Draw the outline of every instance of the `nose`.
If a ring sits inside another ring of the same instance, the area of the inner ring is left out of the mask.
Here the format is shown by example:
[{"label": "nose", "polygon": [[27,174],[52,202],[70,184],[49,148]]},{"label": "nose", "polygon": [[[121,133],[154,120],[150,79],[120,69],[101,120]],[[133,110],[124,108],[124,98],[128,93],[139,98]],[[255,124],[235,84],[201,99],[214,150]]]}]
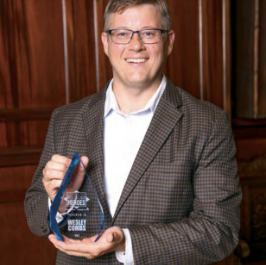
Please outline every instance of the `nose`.
[{"label": "nose", "polygon": [[144,44],[141,40],[139,35],[136,31],[133,35],[131,40],[129,44],[129,49],[136,50],[136,51],[141,50],[145,48]]}]

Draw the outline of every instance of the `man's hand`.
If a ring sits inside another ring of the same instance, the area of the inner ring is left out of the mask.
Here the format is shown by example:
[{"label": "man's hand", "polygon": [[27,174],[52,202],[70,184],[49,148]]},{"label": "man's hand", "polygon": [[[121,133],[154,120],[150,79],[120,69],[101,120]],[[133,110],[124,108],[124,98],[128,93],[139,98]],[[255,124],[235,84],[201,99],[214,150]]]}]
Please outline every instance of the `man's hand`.
[{"label": "man's hand", "polygon": [[[61,184],[68,167],[72,159],[63,156],[57,155],[53,155],[52,159],[47,163],[43,171],[43,177],[42,181],[49,198],[50,198],[52,202]],[[89,159],[87,157],[83,156],[81,159],[85,167],[80,163],[79,163],[74,172],[67,187],[66,192],[73,192],[81,187],[85,174],[85,169],[88,164]],[[59,209],[59,213],[64,213],[66,208],[66,203],[63,196]]]},{"label": "man's hand", "polygon": [[101,256],[107,253],[115,251],[125,250],[125,237],[123,231],[120,227],[111,227],[103,233],[96,243],[94,242],[97,237],[97,235],[90,238],[83,239],[82,241],[78,240],[74,240],[70,239],[63,235],[64,242],[58,241],[55,235],[49,235],[49,239],[54,245],[58,249],[64,252],[69,255],[80,257],[84,257],[88,259],[93,259],[97,257]]}]

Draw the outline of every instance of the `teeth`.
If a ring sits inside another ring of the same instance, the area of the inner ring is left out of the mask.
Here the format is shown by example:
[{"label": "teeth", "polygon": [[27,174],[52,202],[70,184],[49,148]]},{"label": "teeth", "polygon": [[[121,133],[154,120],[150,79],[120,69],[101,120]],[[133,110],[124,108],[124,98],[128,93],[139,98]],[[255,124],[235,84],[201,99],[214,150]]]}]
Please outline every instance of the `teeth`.
[{"label": "teeth", "polygon": [[127,62],[132,63],[142,63],[146,61],[148,59],[126,59]]}]

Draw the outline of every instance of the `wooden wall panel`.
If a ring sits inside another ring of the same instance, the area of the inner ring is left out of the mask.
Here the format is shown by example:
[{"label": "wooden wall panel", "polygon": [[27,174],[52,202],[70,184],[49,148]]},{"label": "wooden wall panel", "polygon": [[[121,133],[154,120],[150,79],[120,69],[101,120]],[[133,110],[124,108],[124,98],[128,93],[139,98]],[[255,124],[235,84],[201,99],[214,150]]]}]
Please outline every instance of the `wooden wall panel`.
[{"label": "wooden wall panel", "polygon": [[63,20],[64,38],[65,60],[66,89],[67,93],[67,103],[74,102],[97,92],[97,73],[96,60],[97,58],[95,46],[95,37],[93,1],[87,1],[83,0],[79,1],[67,0],[62,0],[63,10]]},{"label": "wooden wall panel", "polygon": [[7,147],[24,146],[39,145],[43,145],[46,136],[47,130],[49,123],[49,119],[45,121],[38,121],[16,122],[12,122],[0,123],[2,128],[0,135],[1,135],[0,142],[0,147]]},{"label": "wooden wall panel", "polygon": [[254,19],[255,15],[254,11],[255,5],[255,1],[244,0],[236,0],[236,24],[235,28],[236,40],[235,47],[236,45],[236,66],[235,70],[236,80],[236,107],[237,111],[236,116],[239,117],[248,117],[253,118],[253,113],[254,107],[253,103],[254,99],[253,91],[254,85],[254,32]]},{"label": "wooden wall panel", "polygon": [[98,37],[98,44],[99,68],[99,77],[100,81],[99,84],[100,88],[104,87],[107,81],[111,79],[113,75],[112,73],[112,69],[109,60],[109,58],[105,55],[101,39],[101,33],[103,32],[104,28],[104,22],[103,17],[108,0],[104,0],[100,1],[94,0],[94,3],[96,7],[96,10],[97,18],[95,22],[97,21]]},{"label": "wooden wall panel", "polygon": [[[24,146],[20,147],[9,148],[11,147],[5,148],[1,148],[0,151],[0,168],[12,167],[30,165],[37,165],[39,162],[43,147],[43,145],[39,146],[33,146],[27,147],[29,146],[23,147]],[[9,168],[10,172],[13,172],[13,168]],[[33,175],[29,175],[29,179],[33,179],[32,178]]]},{"label": "wooden wall panel", "polygon": [[94,19],[93,1],[82,0],[80,1],[73,1],[74,32],[75,52],[76,57],[74,62],[76,73],[77,98],[80,99],[93,94],[97,92],[97,84],[96,73],[98,69],[96,69],[96,53]]},{"label": "wooden wall panel", "polygon": [[50,264],[55,264],[56,252],[55,248],[52,245],[47,239],[40,238],[32,234],[29,229],[26,222],[26,218],[24,212],[23,201],[18,202],[0,204],[0,209],[1,237],[0,245],[1,251],[0,264],[6,265],[23,264],[41,264],[45,265]]},{"label": "wooden wall panel", "polygon": [[30,186],[33,175],[36,169],[36,165],[34,166],[27,166],[11,168],[0,168],[0,179],[1,183],[0,192],[0,211],[1,235],[2,239],[0,244],[1,252],[0,264],[10,265],[17,264],[55,264],[55,259],[56,251],[50,242],[46,239],[39,238],[31,233],[27,224],[23,206],[26,189]]},{"label": "wooden wall panel", "polygon": [[67,35],[68,56],[70,95],[72,95],[70,102],[80,99],[93,94],[103,88],[107,81],[112,78],[112,71],[110,66],[109,59],[105,56],[101,40],[101,34],[103,30],[103,20],[104,8],[108,1],[99,1],[95,0],[91,1],[81,0],[82,1],[65,0],[67,24]]},{"label": "wooden wall panel", "polygon": [[236,146],[237,150],[236,157],[238,162],[250,162],[256,159],[257,158],[262,156],[266,154],[266,138],[245,138],[241,139],[236,139]]},{"label": "wooden wall panel", "polygon": [[259,113],[263,113],[266,117],[266,1],[260,1],[260,14],[259,16],[260,20],[259,24],[261,25],[260,30],[260,36],[259,45],[260,49],[259,70],[259,89],[260,87],[259,94],[259,105],[258,109]]},{"label": "wooden wall panel", "polygon": [[[266,222],[265,224],[266,212],[265,206],[266,198],[266,155],[263,155],[250,162],[239,162],[239,171],[240,181],[242,189],[243,195],[243,199],[241,205],[241,221],[240,238],[246,241],[249,245],[250,251],[250,255],[243,260],[245,264],[251,262],[260,261],[262,262],[257,264],[266,264],[266,258],[265,254],[266,248]],[[264,149],[266,145],[265,138],[263,142],[262,139],[258,139],[257,143],[264,144]],[[257,145],[258,150],[262,148]],[[261,261],[264,260],[264,263]]]},{"label": "wooden wall panel", "polygon": [[266,102],[265,83],[266,74],[265,70],[266,62],[266,55],[265,50],[266,40],[265,35],[266,3],[262,0],[232,0],[232,60],[233,108],[233,130],[235,138],[237,150],[236,157],[238,161],[239,175],[243,194],[243,198],[241,206],[241,221],[240,238],[248,242],[250,249],[250,255],[243,260],[244,265],[245,263],[262,261],[257,264],[265,264],[266,237],[265,234],[266,229],[265,220],[266,177],[265,173],[266,135],[266,110],[265,106]]},{"label": "wooden wall panel", "polygon": [[202,2],[203,40],[203,65],[201,66],[203,69],[203,88],[202,86],[203,94],[203,99],[209,101],[213,103],[223,109],[223,36],[223,18],[222,14],[223,6],[223,1],[207,1],[203,0]]},{"label": "wooden wall panel", "polygon": [[37,166],[35,165],[36,166],[31,166],[15,167],[11,172],[10,168],[0,168],[0,182],[2,183],[0,188],[0,192],[16,191],[23,190],[27,189],[31,184],[32,179],[27,176],[33,176]]},{"label": "wooden wall panel", "polygon": [[66,103],[66,97],[64,65],[62,11],[61,0],[40,1],[30,0],[1,0],[0,5],[0,178],[1,182],[0,193],[0,216],[2,243],[0,243],[1,253],[0,264],[54,264],[56,251],[46,239],[40,239],[30,232],[26,222],[23,204],[26,190],[30,185],[40,157],[50,118],[53,109]]},{"label": "wooden wall panel", "polygon": [[43,145],[50,117],[53,109],[66,103],[64,69],[63,37],[62,22],[62,8],[60,0],[52,1],[42,1],[4,0],[0,2],[0,82],[1,86],[0,93],[0,147],[13,147],[20,146]]},{"label": "wooden wall panel", "polygon": [[236,156],[238,162],[250,162],[266,154],[266,120],[264,119],[257,120],[253,119],[233,119],[233,132],[236,144],[237,151]]},{"label": "wooden wall panel", "polygon": [[193,0],[188,3],[183,1],[168,1],[170,11],[172,20],[172,27],[176,34],[176,40],[173,52],[168,59],[166,67],[166,73],[174,83],[187,91],[194,96],[200,99],[209,101],[226,111],[229,117],[231,117],[231,97],[230,42],[230,0],[219,1],[211,0]]},{"label": "wooden wall panel", "polygon": [[172,28],[176,34],[175,42],[172,54],[169,56],[166,67],[166,73],[173,83],[187,91],[198,98],[200,98],[200,68],[199,45],[199,0],[192,0],[188,3],[184,1],[167,1],[169,8],[172,21]]},{"label": "wooden wall panel", "polygon": [[[0,97],[0,108],[18,108],[53,107],[65,104],[64,62],[63,51],[62,20],[61,1],[38,1],[30,0],[26,1],[20,0],[2,0],[0,3],[0,71],[1,92]],[[51,97],[51,89],[54,93]]]},{"label": "wooden wall panel", "polygon": [[234,54],[235,59],[234,75],[236,76],[235,81],[236,86],[235,93],[235,118],[252,118],[257,119],[266,117],[266,91],[266,73],[265,69],[266,65],[266,54],[265,50],[266,40],[265,33],[266,35],[266,5],[264,0],[256,0],[252,1],[246,0],[234,0],[235,7],[234,16],[236,17],[234,33],[236,34],[235,47],[236,54]]}]

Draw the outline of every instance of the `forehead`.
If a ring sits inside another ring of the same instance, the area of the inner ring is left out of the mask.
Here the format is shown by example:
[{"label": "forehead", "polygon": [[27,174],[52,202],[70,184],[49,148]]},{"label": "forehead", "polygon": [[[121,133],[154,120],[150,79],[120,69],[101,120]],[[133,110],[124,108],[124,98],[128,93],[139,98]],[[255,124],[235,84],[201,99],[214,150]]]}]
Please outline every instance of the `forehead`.
[{"label": "forehead", "polygon": [[162,22],[161,15],[159,11],[154,5],[148,4],[144,4],[142,5],[141,5],[130,7],[126,9],[121,13],[114,13],[110,15],[109,23],[109,27],[112,28],[126,28],[134,30],[139,30],[143,28],[161,28],[162,26]]}]

